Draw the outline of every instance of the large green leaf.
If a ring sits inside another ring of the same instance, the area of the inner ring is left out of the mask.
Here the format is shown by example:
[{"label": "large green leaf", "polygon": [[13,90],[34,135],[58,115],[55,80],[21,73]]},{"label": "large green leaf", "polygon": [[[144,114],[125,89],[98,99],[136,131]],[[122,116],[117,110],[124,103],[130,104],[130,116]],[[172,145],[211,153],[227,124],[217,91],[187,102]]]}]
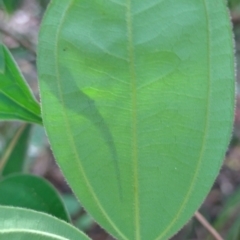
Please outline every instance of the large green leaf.
[{"label": "large green leaf", "polygon": [[22,240],[31,239],[38,239],[36,240],[45,239],[74,240],[90,240],[87,236],[72,226],[63,221],[46,214],[40,213],[30,210],[18,208],[10,207],[6,207],[0,206],[0,239],[9,240],[18,239],[16,240],[24,239]]},{"label": "large green leaf", "polygon": [[18,174],[20,175],[14,175],[3,179],[0,183],[0,205],[20,207],[31,209],[38,211],[44,212],[52,215],[58,218],[70,222],[69,216],[61,199],[59,195],[53,186],[52,186],[45,180],[35,176]]},{"label": "large green leaf", "polygon": [[41,117],[39,104],[37,102],[34,98],[31,92],[19,70],[12,56],[8,49],[0,44],[3,51],[4,57],[5,71],[0,71],[0,120],[5,120],[14,119],[19,120],[41,124]]},{"label": "large green leaf", "polygon": [[39,42],[39,57],[38,62],[42,102],[43,120],[56,158],[68,182],[83,205],[98,222],[118,239],[153,240],[167,239],[186,223],[202,202],[218,173],[231,133],[234,108],[234,77],[233,44],[230,23],[225,1],[217,0],[148,0],[94,0],[68,0],[62,1],[52,0],[42,25]]},{"label": "large green leaf", "polygon": [[7,145],[2,158],[0,162],[0,169],[2,166],[2,176],[6,176],[15,173],[19,173],[23,172],[23,170],[25,163],[26,154],[28,147],[28,142],[29,136],[31,129],[31,125],[29,124],[23,124],[16,132],[12,139],[11,140]]}]

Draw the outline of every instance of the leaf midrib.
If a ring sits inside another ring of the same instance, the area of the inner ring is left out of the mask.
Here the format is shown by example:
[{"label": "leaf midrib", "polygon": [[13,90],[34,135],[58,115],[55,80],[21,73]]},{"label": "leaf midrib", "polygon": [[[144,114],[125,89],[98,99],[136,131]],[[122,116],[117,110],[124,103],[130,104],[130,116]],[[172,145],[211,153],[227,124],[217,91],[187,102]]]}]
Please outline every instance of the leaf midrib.
[{"label": "leaf midrib", "polygon": [[135,238],[136,240],[140,240],[141,239],[140,228],[140,216],[139,201],[139,197],[138,162],[138,154],[137,131],[137,83],[135,65],[134,63],[135,61],[134,51],[133,36],[132,18],[131,13],[131,0],[127,0],[126,5],[126,18],[128,38],[128,43],[129,65],[130,78],[131,90],[131,103],[132,107],[131,122],[132,148],[131,146],[132,155],[133,177],[133,183],[134,201],[133,206],[135,213],[135,223],[134,221],[135,229]]}]

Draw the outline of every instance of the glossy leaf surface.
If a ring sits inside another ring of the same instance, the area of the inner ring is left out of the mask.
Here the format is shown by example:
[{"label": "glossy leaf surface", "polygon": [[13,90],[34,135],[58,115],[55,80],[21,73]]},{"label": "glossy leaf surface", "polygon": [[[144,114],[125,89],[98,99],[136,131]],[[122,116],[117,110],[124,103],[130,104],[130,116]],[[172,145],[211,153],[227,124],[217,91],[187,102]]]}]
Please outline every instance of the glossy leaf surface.
[{"label": "glossy leaf surface", "polygon": [[19,174],[20,175],[14,175],[3,179],[0,183],[0,205],[19,207],[26,208],[38,211],[47,213],[65,221],[70,222],[69,216],[61,199],[55,188],[51,185],[45,180],[36,176]]},{"label": "glossy leaf surface", "polygon": [[234,107],[234,72],[232,35],[228,13],[224,1],[218,0],[207,1],[177,0],[113,0],[91,1],[68,0],[64,1],[52,0],[44,20],[40,34],[38,62],[43,115],[43,120],[56,158],[71,187],[83,205],[98,222],[118,239],[131,240],[158,240],[167,239],[183,226],[201,204],[209,190],[218,172],[231,135]]},{"label": "glossy leaf surface", "polygon": [[8,240],[23,239],[21,240],[32,239],[44,239],[42,240],[48,239],[71,240],[90,240],[87,236],[72,226],[63,221],[60,220],[49,215],[25,209],[10,207],[6,207],[0,206],[0,239]]},{"label": "glossy leaf surface", "polygon": [[[3,154],[3,156],[7,158],[5,160],[5,158],[0,161],[5,161],[5,163],[0,162],[0,166],[3,165],[2,176],[6,176],[15,173],[19,173],[23,172],[27,150],[28,148],[28,142],[31,129],[31,125],[29,124],[24,125],[20,127],[17,131],[14,136],[9,142]],[[8,153],[8,156],[4,155]],[[10,151],[9,155],[8,151]],[[18,132],[21,131],[20,133]]]},{"label": "glossy leaf surface", "polygon": [[0,46],[3,50],[4,57],[5,71],[0,71],[0,120],[10,120],[14,119],[19,120],[41,124],[41,116],[39,104],[37,102],[34,98],[22,75],[9,51],[5,46]]}]

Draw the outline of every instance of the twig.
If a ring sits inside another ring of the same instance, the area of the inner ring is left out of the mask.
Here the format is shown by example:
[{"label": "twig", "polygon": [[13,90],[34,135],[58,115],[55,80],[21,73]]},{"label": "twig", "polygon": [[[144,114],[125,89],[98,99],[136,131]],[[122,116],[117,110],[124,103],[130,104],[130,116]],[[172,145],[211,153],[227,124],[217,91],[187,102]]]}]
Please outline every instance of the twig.
[{"label": "twig", "polygon": [[0,172],[2,171],[8,160],[12,152],[18,141],[18,140],[20,137],[22,133],[26,127],[26,126],[25,122],[17,131],[14,136],[7,148],[1,160],[0,161]]},{"label": "twig", "polygon": [[197,211],[194,216],[195,216],[195,217],[209,232],[216,240],[224,240],[220,235],[210,224],[203,216],[200,212]]},{"label": "twig", "polygon": [[14,40],[20,45],[24,48],[26,49],[30,52],[35,56],[36,56],[36,52],[34,48],[30,42],[19,37],[18,37],[12,33],[10,32],[2,26],[0,24],[0,32],[5,35],[8,36]]}]

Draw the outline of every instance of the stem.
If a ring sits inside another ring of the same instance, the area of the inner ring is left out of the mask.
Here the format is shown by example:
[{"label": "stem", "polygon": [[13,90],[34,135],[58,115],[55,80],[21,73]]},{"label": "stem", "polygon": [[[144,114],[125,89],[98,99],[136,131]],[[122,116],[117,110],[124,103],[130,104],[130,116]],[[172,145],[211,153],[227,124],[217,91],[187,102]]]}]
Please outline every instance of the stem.
[{"label": "stem", "polygon": [[14,136],[7,148],[1,160],[0,161],[0,171],[1,173],[8,160],[13,150],[17,143],[19,138],[24,130],[26,128],[27,124],[22,124],[17,131]]},{"label": "stem", "polygon": [[194,215],[197,220],[203,225],[216,240],[224,240],[220,235],[210,224],[204,217],[201,213],[197,211]]}]

